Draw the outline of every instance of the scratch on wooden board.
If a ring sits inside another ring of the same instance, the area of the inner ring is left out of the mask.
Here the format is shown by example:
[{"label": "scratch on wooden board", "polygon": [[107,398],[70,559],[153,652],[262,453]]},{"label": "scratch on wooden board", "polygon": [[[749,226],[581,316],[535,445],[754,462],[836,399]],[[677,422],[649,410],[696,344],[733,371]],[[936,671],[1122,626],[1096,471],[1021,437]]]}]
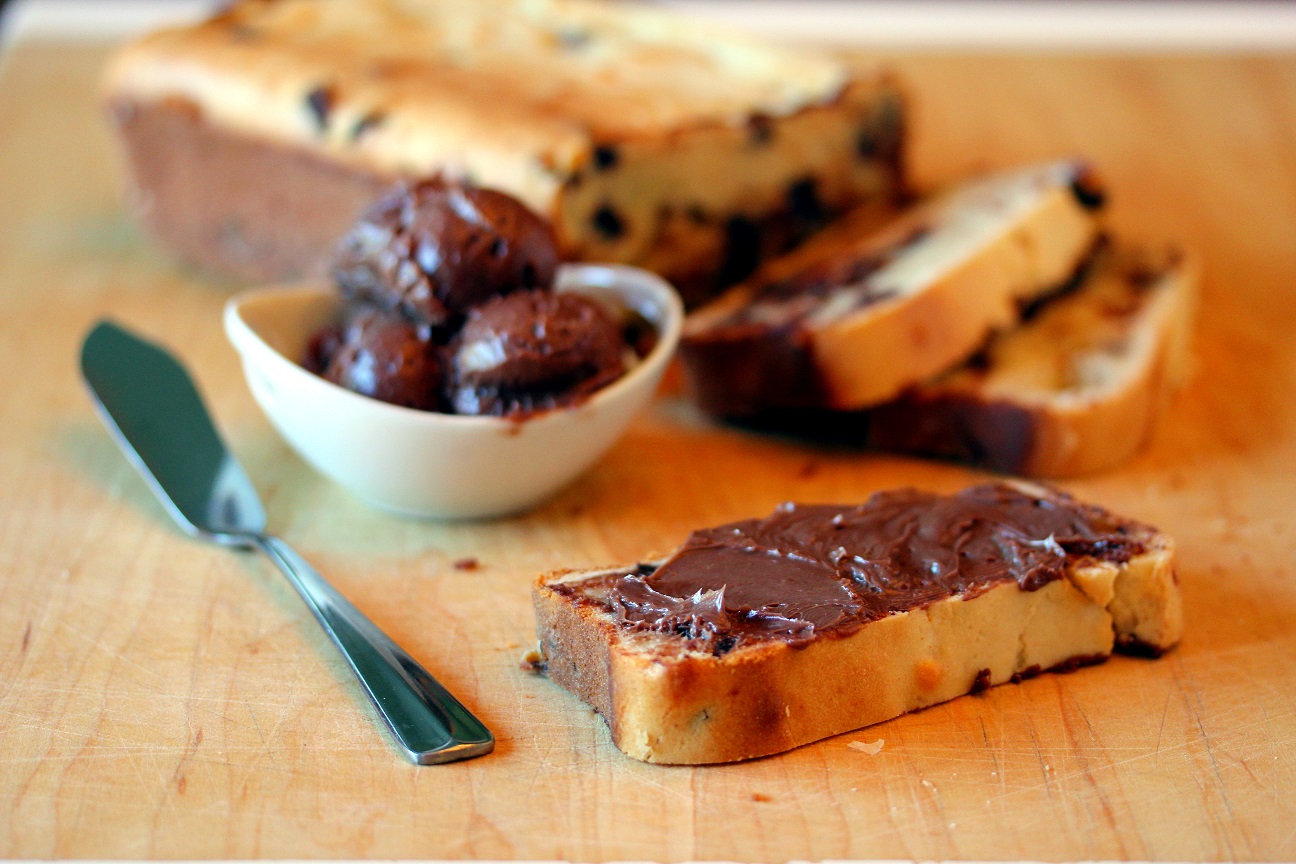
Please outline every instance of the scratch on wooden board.
[{"label": "scratch on wooden board", "polygon": [[[1200,734],[1200,742],[1206,754],[1216,781],[1215,790],[1228,818],[1228,824],[1236,824],[1236,820],[1211,742],[1210,736],[1205,727],[1201,716],[1206,713],[1205,707],[1190,677],[1186,679],[1179,674],[1175,668],[1171,667],[1172,679],[1182,694],[1187,712]],[[1237,856],[1225,824],[1216,834],[1222,840],[1230,859],[1236,860]]]},{"label": "scratch on wooden board", "polygon": [[1155,748],[1155,755],[1159,755],[1161,751],[1165,728],[1172,697],[1167,693],[1158,730]]},{"label": "scratch on wooden board", "polygon": [[1002,750],[991,745],[989,741],[988,734],[983,717],[978,717],[979,723],[986,752],[990,755],[993,767],[992,776],[998,777],[998,784],[1002,795],[1006,790],[1006,773],[999,757]]},{"label": "scratch on wooden board", "polygon": [[77,638],[94,650],[143,673],[154,680],[160,682],[165,680],[162,675],[126,655],[122,652],[111,648],[100,641],[82,632],[65,621],[57,621],[58,625],[69,634]]},{"label": "scratch on wooden board", "polygon": [[[1261,705],[1262,721],[1265,727],[1266,737],[1270,745],[1270,749],[1273,754],[1274,762],[1278,761],[1278,756],[1276,755],[1279,751],[1271,721],[1267,708]],[[1278,812],[1279,804],[1278,785],[1276,782],[1272,784],[1270,804],[1274,812]]]},{"label": "scratch on wooden board", "polygon": [[22,637],[20,653],[25,655],[29,648],[30,641],[32,630],[32,624],[29,620],[26,624]]},{"label": "scratch on wooden board", "polygon": [[269,743],[261,727],[255,712],[253,711],[252,704],[247,700],[243,700],[242,703],[252,723],[254,729],[263,748],[268,747]]},{"label": "scratch on wooden board", "polygon": [[1050,800],[1054,798],[1054,790],[1050,774],[1052,770],[1050,765],[1045,761],[1046,755],[1041,748],[1034,724],[1028,721],[1027,729],[1033,749],[1034,755],[1044,777],[1044,781],[1035,785],[1035,789],[1043,789]]},{"label": "scratch on wooden board", "polygon": [[[1184,741],[1163,748],[1159,751],[1148,751],[1143,748],[1106,748],[1106,752],[1125,750],[1141,750],[1139,754],[1112,761],[1095,769],[1106,772],[1138,762],[1176,751],[1189,749],[1197,741]],[[1036,790],[1050,781],[1046,779],[1045,783],[1033,783],[1015,788],[1001,797],[1009,797]],[[1058,781],[1071,780],[1083,772],[1069,772],[1051,779]],[[1296,738],[1291,741],[1279,742],[1274,746],[1284,748],[1296,745]],[[1236,727],[1233,731],[1240,732],[1251,726],[1260,725],[1259,721],[1242,727]],[[1100,748],[1084,748],[1081,752],[1091,749],[1095,752],[1101,752]],[[1287,712],[1288,715],[1295,712]]]},{"label": "scratch on wooden board", "polygon": [[164,762],[163,753],[155,749],[138,753],[132,752],[125,754],[137,780],[139,789],[151,789],[156,787],[156,779],[160,772],[157,767]]},{"label": "scratch on wooden board", "polygon": [[1223,753],[1229,758],[1248,775],[1252,781],[1264,789],[1264,785],[1251,769],[1247,762],[1243,759],[1231,753]]},{"label": "scratch on wooden board", "polygon": [[[947,762],[964,763],[979,765],[984,761],[985,754],[978,751],[969,753],[967,746],[927,744],[910,745],[902,742],[895,747],[910,756],[931,755]],[[1096,745],[1068,748],[1068,753],[1075,752],[1089,754],[1132,752],[1137,754],[1114,764],[1154,757],[1157,753],[1145,746]],[[1279,720],[1296,715],[1296,709],[1246,722],[1232,722],[1228,724],[1228,733],[1233,736],[1262,725],[1271,730],[1270,721]],[[1014,746],[990,745],[994,753],[1006,756],[1035,756],[1040,752],[1038,746]],[[1277,751],[1296,743],[1294,738],[1292,741],[1271,741],[1272,749]],[[1186,743],[1176,743],[1163,748],[1167,753],[1185,747]],[[1240,714],[1252,709],[1242,708],[1236,713]]]},{"label": "scratch on wooden board", "polygon": [[[1120,859],[1127,859],[1131,857],[1120,832],[1115,813],[1107,793],[1099,783],[1088,763],[1087,757],[1080,756],[1084,763],[1082,773],[1097,797],[1104,818],[1113,836],[1116,840]],[[1089,736],[1095,743],[1099,743],[1099,737],[1081,703],[1077,700],[1073,702],[1075,709],[1084,723]],[[1092,832],[1088,833],[1086,841],[1092,851]],[[1059,698],[1063,698],[1063,691],[1059,684]],[[1086,807],[1086,815],[1090,811]]]},{"label": "scratch on wooden board", "polygon": [[[96,694],[127,700],[138,697],[145,697],[154,702],[166,701],[184,703],[213,703],[214,707],[209,710],[218,711],[223,718],[223,707],[231,700],[226,695],[183,694],[142,686],[97,689]],[[23,684],[26,695],[64,695],[78,689],[64,683],[33,682]],[[257,707],[291,709],[292,705],[288,699],[253,700],[239,699],[245,704]],[[320,705],[317,716],[325,718],[350,716],[351,712],[345,705]]]},{"label": "scratch on wooden board", "polygon": [[[686,803],[695,801],[692,789],[693,773],[690,774],[690,783],[671,785],[656,779],[660,772],[658,766],[650,766],[645,770],[636,772],[635,779],[645,787],[659,791],[682,803]],[[625,758],[618,753],[618,760]]]}]

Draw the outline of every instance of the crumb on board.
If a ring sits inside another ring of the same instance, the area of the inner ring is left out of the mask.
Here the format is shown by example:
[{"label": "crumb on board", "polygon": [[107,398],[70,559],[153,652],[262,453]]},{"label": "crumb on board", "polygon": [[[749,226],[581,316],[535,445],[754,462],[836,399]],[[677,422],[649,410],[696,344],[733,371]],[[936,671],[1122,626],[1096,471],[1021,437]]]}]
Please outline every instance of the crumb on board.
[{"label": "crumb on board", "polygon": [[544,675],[547,671],[547,660],[538,647],[525,652],[520,661],[520,666],[523,671]]},{"label": "crumb on board", "polygon": [[852,741],[847,744],[848,748],[862,752],[871,755],[877,755],[884,747],[884,739],[880,738],[872,743],[868,743],[861,741]]},{"label": "crumb on board", "polygon": [[763,793],[752,793],[752,800],[755,802],[760,802],[762,803],[769,802],[773,799],[770,796]]},{"label": "crumb on board", "polygon": [[465,557],[453,561],[453,567],[458,570],[462,570],[469,571],[478,569],[481,565],[478,559],[474,557]]}]

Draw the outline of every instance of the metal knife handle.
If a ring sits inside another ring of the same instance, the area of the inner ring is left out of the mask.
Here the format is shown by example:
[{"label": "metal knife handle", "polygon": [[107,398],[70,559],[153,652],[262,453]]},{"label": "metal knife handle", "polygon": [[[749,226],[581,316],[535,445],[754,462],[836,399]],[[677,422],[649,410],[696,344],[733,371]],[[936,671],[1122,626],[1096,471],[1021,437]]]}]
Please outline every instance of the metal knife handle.
[{"label": "metal knife handle", "polygon": [[349,664],[397,740],[415,763],[426,765],[471,758],[491,752],[495,741],[490,731],[449,692],[400,647],[331,586],[296,552],[279,538],[250,533],[249,540],[266,554],[292,582]]}]

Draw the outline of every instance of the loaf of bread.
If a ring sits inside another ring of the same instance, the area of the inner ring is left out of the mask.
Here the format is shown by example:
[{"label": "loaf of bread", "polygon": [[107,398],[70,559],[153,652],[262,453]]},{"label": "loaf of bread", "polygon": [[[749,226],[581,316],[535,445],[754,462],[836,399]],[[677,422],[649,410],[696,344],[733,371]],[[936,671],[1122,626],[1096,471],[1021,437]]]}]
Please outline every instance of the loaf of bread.
[{"label": "loaf of bread", "polygon": [[878,493],[860,506],[784,505],[770,516],[696,532],[667,560],[595,571],[553,573],[539,578],[534,587],[540,665],[554,681],[594,707],[607,723],[616,746],[638,760],[679,764],[726,762],[772,754],[1008,681],[1102,661],[1116,648],[1156,655],[1176,644],[1182,633],[1182,616],[1171,540],[1156,530],[1046,488],[991,483],[946,496],[908,490]]},{"label": "loaf of bread", "polygon": [[1023,307],[1067,285],[1090,256],[1101,234],[1097,216],[1104,194],[1093,172],[1082,162],[1064,161],[1011,170],[975,179],[919,205],[875,231],[852,225],[828,232],[760,269],[754,276],[690,316],[680,349],[691,390],[702,409],[721,417],[746,418],[771,409],[799,408],[860,409],[891,400],[907,389],[967,359],[993,331],[1015,324]]},{"label": "loaf of bread", "polygon": [[363,207],[394,180],[445,171],[511,194],[554,223],[565,258],[641,265],[697,290],[740,277],[769,249],[785,247],[849,206],[892,200],[900,190],[905,108],[896,83],[884,74],[863,74],[825,52],[779,48],[645,4],[558,0],[244,0],[203,24],[158,32],[129,45],[116,56],[107,75],[107,95],[123,140],[139,213],[154,232],[188,259],[249,278],[281,278],[320,270],[336,240]]},{"label": "loaf of bread", "polygon": [[[956,369],[910,389],[898,400],[870,411],[863,425],[873,447],[954,458],[1021,475],[1043,477],[1071,476],[1105,469],[1126,460],[1148,439],[1169,396],[1184,381],[1191,366],[1190,348],[1197,294],[1196,260],[1176,250],[1153,254],[1116,248],[1102,252],[1076,291],[1042,305],[1021,327],[997,335],[976,357]],[[832,418],[820,416],[821,424],[832,424]]]}]

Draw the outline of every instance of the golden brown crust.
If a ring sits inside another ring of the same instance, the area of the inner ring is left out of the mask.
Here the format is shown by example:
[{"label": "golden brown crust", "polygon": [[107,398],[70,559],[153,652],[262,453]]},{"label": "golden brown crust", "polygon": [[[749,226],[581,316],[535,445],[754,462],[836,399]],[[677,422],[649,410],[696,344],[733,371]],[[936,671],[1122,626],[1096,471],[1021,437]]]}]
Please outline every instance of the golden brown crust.
[{"label": "golden brown crust", "polygon": [[[506,147],[548,157],[550,168],[574,169],[590,162],[589,141],[610,142],[657,138],[712,124],[742,124],[753,111],[775,118],[834,101],[853,75],[846,64],[822,52],[778,48],[745,35],[644,5],[568,0],[473,0],[280,0],[239,4],[201,24],[155,32],[126,47],[109,71],[108,90],[147,99],[182,94],[203,105],[224,125],[276,140],[296,141],[348,153],[347,132],[366,117],[383,116],[361,158],[386,158],[407,169],[427,157],[417,141],[383,131],[385,123],[407,117],[409,127],[476,146],[498,138]],[[304,97],[323,88],[318,104],[313,112]]]}]

